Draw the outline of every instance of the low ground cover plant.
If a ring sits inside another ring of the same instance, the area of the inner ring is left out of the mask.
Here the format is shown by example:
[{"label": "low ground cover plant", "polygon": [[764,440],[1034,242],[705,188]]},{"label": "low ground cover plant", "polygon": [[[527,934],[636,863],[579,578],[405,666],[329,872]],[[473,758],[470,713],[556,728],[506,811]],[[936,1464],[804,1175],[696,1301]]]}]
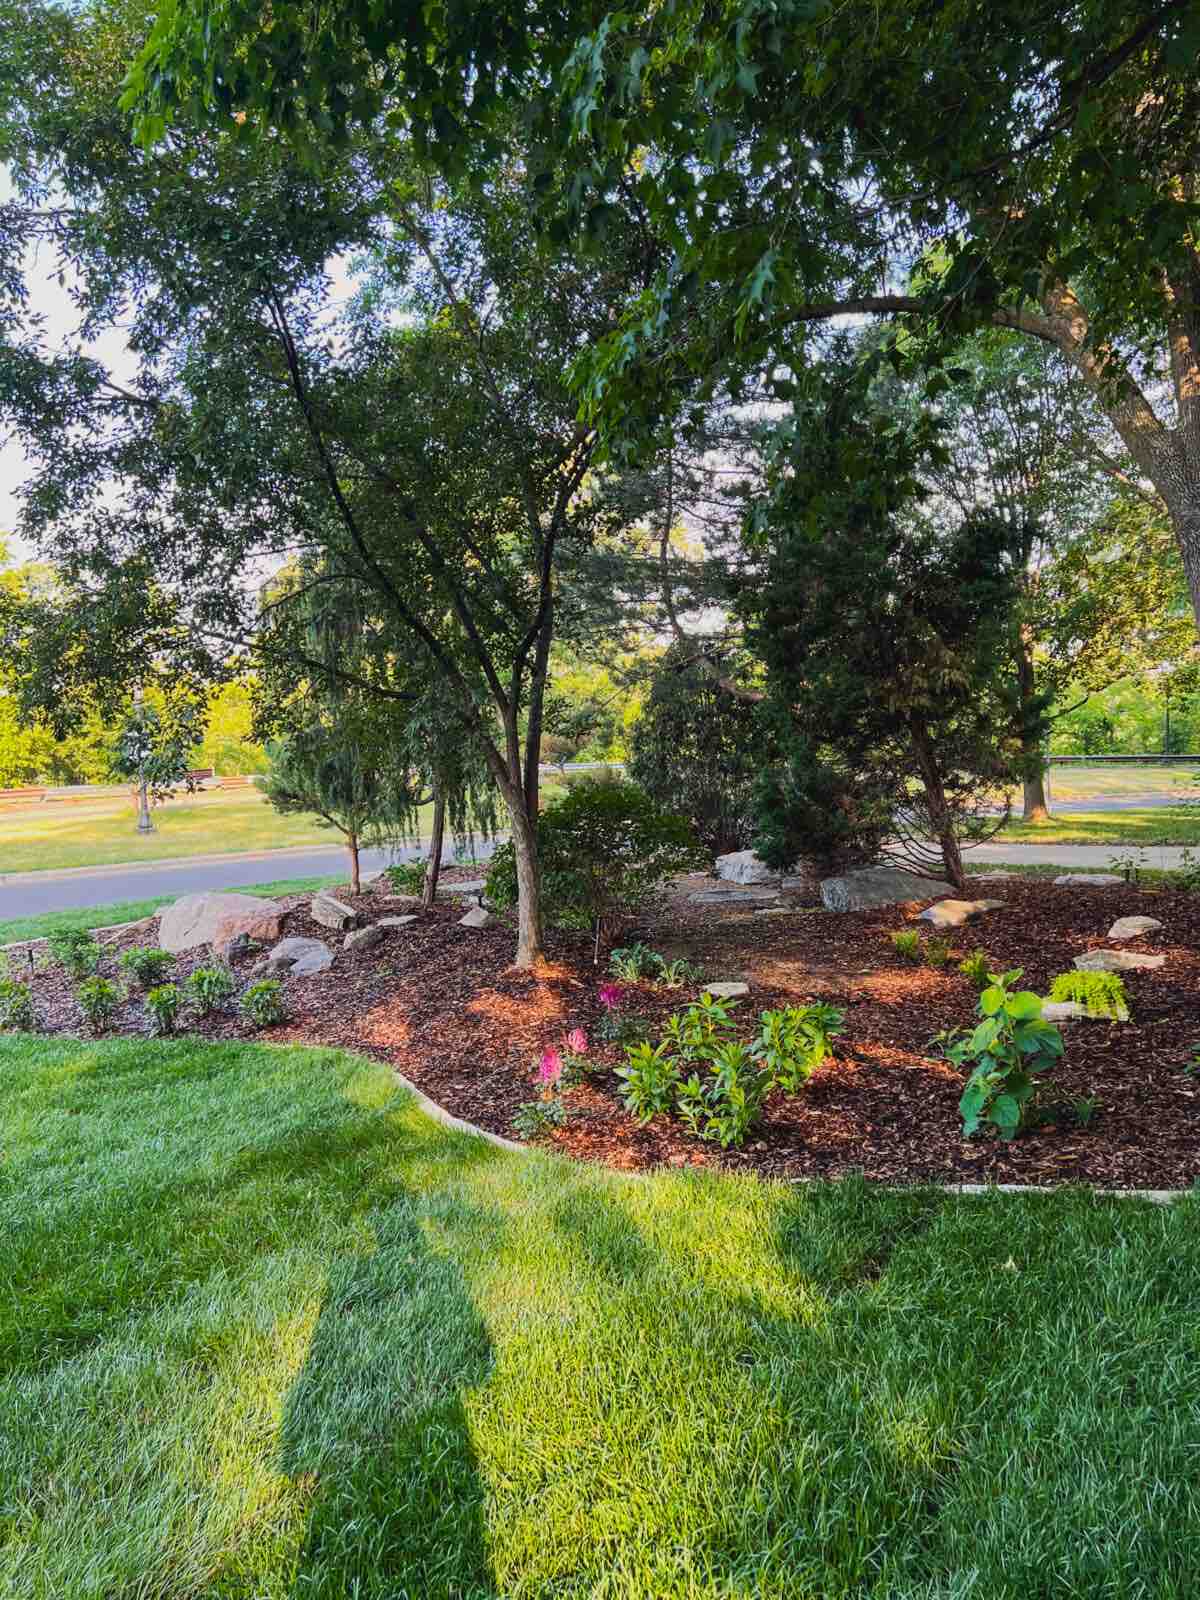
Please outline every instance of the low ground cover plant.
[{"label": "low ground cover plant", "polygon": [[895,953],[906,959],[919,962],[921,958],[921,943],[919,930],[913,929],[896,930],[889,936]]},{"label": "low ground cover plant", "polygon": [[175,957],[171,952],[155,947],[134,947],[123,952],[118,961],[119,970],[125,977],[143,989],[148,990],[165,982],[175,965]]},{"label": "low ground cover plant", "polygon": [[652,981],[656,986],[670,989],[681,988],[698,980],[701,975],[699,967],[684,958],[677,958],[671,961],[643,943],[639,942],[630,946],[616,948],[610,952],[609,967],[614,976],[626,982]]},{"label": "low ground cover plant", "polygon": [[12,977],[6,973],[0,974],[0,1030],[11,1031],[31,1031],[37,1026],[29,983]]},{"label": "low ground cover plant", "polygon": [[286,1020],[287,1011],[281,982],[273,979],[263,979],[249,985],[239,1000],[239,1013],[256,1027],[263,1028],[279,1024]]},{"label": "low ground cover plant", "polygon": [[98,969],[102,955],[102,946],[86,930],[71,929],[52,934],[48,940],[48,949],[52,958],[62,966],[69,976],[78,981],[95,973]]},{"label": "low ground cover plant", "polygon": [[1001,1139],[1013,1139],[1028,1121],[1035,1104],[1040,1081],[1037,1074],[1052,1069],[1063,1053],[1062,1032],[1041,1017],[1043,1000],[1031,991],[1012,988],[1023,973],[1018,969],[998,976],[981,992],[978,1005],[980,1020],[973,1031],[945,1045],[945,1057],[956,1066],[972,1068],[959,1103],[966,1138],[989,1126]]},{"label": "low ground cover plant", "polygon": [[188,997],[201,1016],[208,1016],[225,1004],[236,993],[237,985],[233,973],[221,965],[196,968],[187,978],[185,986]]},{"label": "low ground cover plant", "polygon": [[1048,997],[1051,1001],[1076,1003],[1084,1006],[1090,1015],[1118,1020],[1129,1016],[1129,1004],[1123,980],[1118,973],[1083,971],[1071,971],[1057,976],[1053,979]]},{"label": "low ground cover plant", "polygon": [[707,994],[669,1019],[657,1045],[646,1040],[626,1047],[626,1065],[618,1070],[625,1106],[643,1123],[660,1114],[674,1112],[692,1133],[726,1147],[739,1146],[760,1119],[767,1096],[776,1086],[789,1095],[797,1092],[832,1051],[832,1041],[842,1029],[843,1014],[831,1005],[815,1004],[761,1013],[758,1033],[748,1041],[735,1038],[737,1003]]},{"label": "low ground cover plant", "polygon": [[959,963],[958,971],[972,982],[977,990],[981,991],[991,983],[991,958],[981,949],[972,952]]},{"label": "low ground cover plant", "polygon": [[153,1033],[160,1036],[168,1036],[174,1033],[184,997],[176,984],[156,985],[146,991],[145,1005]]},{"label": "low ground cover plant", "polygon": [[926,940],[923,953],[926,964],[932,968],[939,969],[944,968],[948,963],[951,955],[952,945],[951,940],[944,936],[931,936]]}]

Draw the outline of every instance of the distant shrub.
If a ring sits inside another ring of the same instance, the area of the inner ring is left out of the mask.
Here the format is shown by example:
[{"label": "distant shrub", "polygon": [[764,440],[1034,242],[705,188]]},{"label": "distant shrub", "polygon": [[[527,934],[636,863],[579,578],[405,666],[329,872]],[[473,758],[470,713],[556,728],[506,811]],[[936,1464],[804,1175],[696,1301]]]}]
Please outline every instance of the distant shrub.
[{"label": "distant shrub", "polygon": [[265,979],[251,984],[243,993],[239,1002],[239,1011],[243,1017],[257,1027],[262,1028],[276,1025],[283,1022],[287,1015],[281,983],[277,980]]},{"label": "distant shrub", "polygon": [[93,976],[79,983],[74,994],[88,1023],[95,1032],[100,1032],[109,1026],[123,997],[120,989],[116,983],[103,977]]},{"label": "distant shrub", "polygon": [[152,1032],[162,1037],[174,1033],[182,1001],[180,989],[174,983],[149,988],[145,996],[145,1006],[150,1019]]},{"label": "distant shrub", "polygon": [[[594,930],[599,938],[650,904],[672,878],[704,861],[689,824],[681,817],[661,811],[635,784],[591,779],[578,784],[541,815],[537,829],[545,907],[549,919],[563,926]],[[494,852],[487,880],[487,899],[500,910],[517,902],[517,876],[513,845],[507,841]]]},{"label": "distant shrub", "polygon": [[175,957],[171,952],[154,947],[134,947],[123,952],[118,961],[120,971],[140,987],[147,990],[164,982],[175,965]]},{"label": "distant shrub", "polygon": [[51,935],[48,940],[48,949],[53,959],[61,965],[70,977],[78,981],[96,972],[99,966],[102,954],[102,947],[88,931],[75,929],[63,931]]},{"label": "distant shrub", "polygon": [[390,884],[397,894],[419,895],[423,891],[426,873],[425,863],[417,862],[394,863],[385,869],[385,874]]},{"label": "distant shrub", "polygon": [[220,966],[196,968],[188,978],[185,985],[188,996],[201,1016],[207,1016],[227,1002],[236,991],[237,983],[233,975],[227,968]]}]

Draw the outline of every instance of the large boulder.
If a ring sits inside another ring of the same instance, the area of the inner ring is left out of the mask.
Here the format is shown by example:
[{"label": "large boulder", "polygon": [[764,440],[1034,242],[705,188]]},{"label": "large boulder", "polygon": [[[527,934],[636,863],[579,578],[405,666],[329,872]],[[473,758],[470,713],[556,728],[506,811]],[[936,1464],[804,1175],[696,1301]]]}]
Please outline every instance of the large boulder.
[{"label": "large boulder", "polygon": [[159,921],[159,946],[165,950],[179,953],[204,945],[227,946],[239,933],[264,944],[280,938],[285,914],[277,901],[234,893],[199,892],[184,896],[162,911]]},{"label": "large boulder", "polygon": [[343,947],[347,950],[357,950],[368,951],[383,941],[387,935],[387,929],[377,922],[347,933],[343,941]]},{"label": "large boulder", "polygon": [[354,909],[327,892],[322,892],[314,895],[309,908],[310,914],[316,922],[335,931],[347,931],[357,926],[358,916]]},{"label": "large boulder", "polygon": [[1152,917],[1140,915],[1131,915],[1117,919],[1108,930],[1107,938],[1111,941],[1121,941],[1142,936],[1162,929],[1163,925],[1162,921]]},{"label": "large boulder", "polygon": [[946,882],[930,879],[904,869],[889,867],[867,867],[822,880],[820,886],[822,902],[827,910],[841,912],[872,909],[898,903],[920,902],[955,895],[954,887]]},{"label": "large boulder", "polygon": [[726,853],[716,858],[715,869],[717,877],[727,882],[746,885],[754,885],[764,883],[777,883],[781,874],[766,864],[750,849]]},{"label": "large boulder", "polygon": [[1159,969],[1166,963],[1165,955],[1142,954],[1129,951],[1096,949],[1074,958],[1074,966],[1080,971],[1123,972],[1141,969]]}]

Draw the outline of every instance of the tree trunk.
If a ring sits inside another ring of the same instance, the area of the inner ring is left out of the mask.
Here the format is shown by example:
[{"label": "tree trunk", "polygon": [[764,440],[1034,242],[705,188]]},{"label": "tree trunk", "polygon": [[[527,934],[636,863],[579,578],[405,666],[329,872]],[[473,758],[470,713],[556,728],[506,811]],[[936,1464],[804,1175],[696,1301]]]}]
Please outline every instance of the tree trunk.
[{"label": "tree trunk", "polygon": [[352,893],[357,894],[361,892],[359,849],[359,841],[356,833],[350,832],[347,836],[347,847],[350,859],[350,885]]},{"label": "tree trunk", "polygon": [[914,750],[926,802],[926,809],[935,840],[940,847],[946,879],[959,891],[965,891],[966,882],[961,853],[952,813],[946,798],[942,776],[928,731],[922,724],[911,728]]},{"label": "tree trunk", "polygon": [[518,888],[518,946],[514,964],[518,967],[534,967],[544,959],[541,878],[536,845],[536,822],[531,820],[525,805],[523,787],[515,784],[507,796]]},{"label": "tree trunk", "polygon": [[1017,647],[1017,674],[1020,705],[1023,782],[1023,822],[1036,823],[1049,821],[1051,815],[1045,791],[1045,762],[1030,708],[1035,698],[1036,684],[1032,652],[1033,643],[1030,629],[1022,627]]},{"label": "tree trunk", "polygon": [[[1034,774],[1026,776],[1023,783],[1023,806],[1022,821],[1036,823],[1047,822],[1052,818],[1045,791],[1044,769],[1040,764]],[[1041,761],[1040,752],[1036,758]]]},{"label": "tree trunk", "polygon": [[423,886],[421,903],[424,909],[430,909],[435,904],[444,839],[446,806],[444,794],[439,786],[435,786],[434,793],[431,841]]}]

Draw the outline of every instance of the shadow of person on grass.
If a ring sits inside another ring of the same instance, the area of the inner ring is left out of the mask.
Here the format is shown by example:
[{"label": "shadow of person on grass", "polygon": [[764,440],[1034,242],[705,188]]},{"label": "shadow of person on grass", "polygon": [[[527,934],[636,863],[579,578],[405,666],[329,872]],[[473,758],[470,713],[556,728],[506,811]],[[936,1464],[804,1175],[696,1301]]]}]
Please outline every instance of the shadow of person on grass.
[{"label": "shadow of person on grass", "polygon": [[456,1262],[430,1249],[414,1200],[403,1193],[365,1220],[371,1236],[364,1252],[334,1263],[306,1362],[285,1399],[280,1441],[281,1469],[293,1478],[311,1477],[313,1497],[291,1594],[309,1600],[495,1600],[484,1537],[484,1495],[470,1439],[464,1400],[466,1391],[485,1381],[493,1365],[490,1339]]}]

